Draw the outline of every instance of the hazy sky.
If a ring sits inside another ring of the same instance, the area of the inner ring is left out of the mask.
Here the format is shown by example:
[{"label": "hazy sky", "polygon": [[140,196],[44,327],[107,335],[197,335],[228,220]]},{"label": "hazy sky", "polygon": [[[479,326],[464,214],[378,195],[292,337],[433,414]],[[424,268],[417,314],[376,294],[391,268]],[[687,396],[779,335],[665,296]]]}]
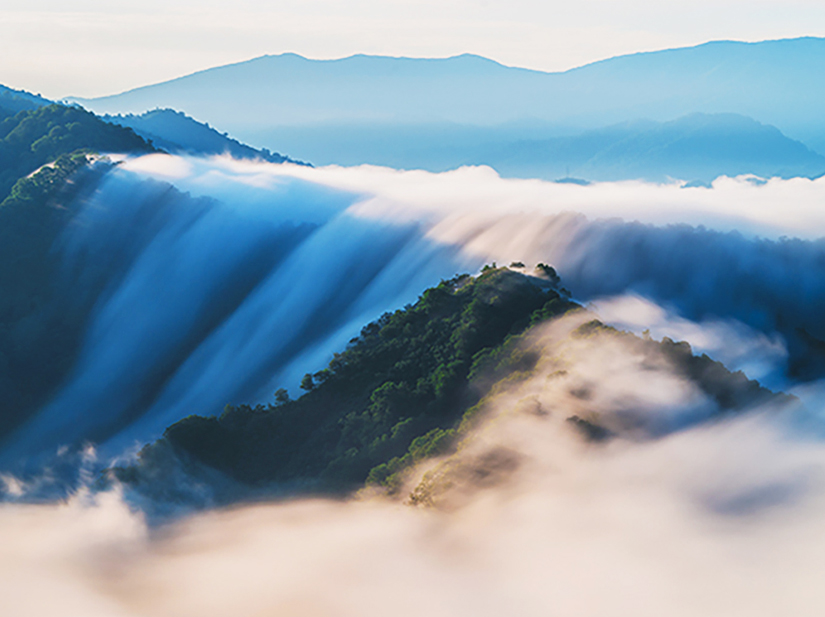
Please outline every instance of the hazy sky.
[{"label": "hazy sky", "polygon": [[825,34],[825,2],[818,0],[512,0],[256,0],[142,0],[3,0],[0,10],[0,83],[56,98],[67,95],[93,96],[107,94],[180,76],[201,69],[290,50],[312,58],[333,58],[359,53],[436,57],[468,52],[484,55],[506,64],[546,70],[561,70],[617,54],[696,44],[715,39],[757,40]]}]

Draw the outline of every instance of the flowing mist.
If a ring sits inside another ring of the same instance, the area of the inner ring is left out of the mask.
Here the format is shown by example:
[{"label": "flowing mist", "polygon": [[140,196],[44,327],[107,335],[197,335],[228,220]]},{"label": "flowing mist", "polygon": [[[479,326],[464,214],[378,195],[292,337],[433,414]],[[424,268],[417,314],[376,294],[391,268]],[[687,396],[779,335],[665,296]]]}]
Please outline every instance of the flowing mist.
[{"label": "flowing mist", "polygon": [[76,295],[97,294],[83,345],[71,376],[53,400],[4,442],[3,465],[88,440],[102,444],[105,458],[158,436],[166,426],[191,413],[218,413],[225,404],[268,399],[278,386],[294,389],[303,373],[320,369],[368,321],[414,300],[423,289],[460,271],[475,271],[487,262],[551,263],[575,298],[586,300],[630,292],[667,307],[679,318],[727,324],[728,330],[762,337],[765,360],[750,358],[733,368],[750,368],[774,386],[815,379],[825,372],[821,315],[825,302],[825,243],[815,239],[825,232],[819,211],[825,180],[719,179],[712,189],[630,182],[587,186],[501,179],[488,168],[467,168],[440,175],[365,167],[312,169],[218,158],[204,159],[154,155],[127,160],[107,174],[56,247],[66,262],[66,283]]}]

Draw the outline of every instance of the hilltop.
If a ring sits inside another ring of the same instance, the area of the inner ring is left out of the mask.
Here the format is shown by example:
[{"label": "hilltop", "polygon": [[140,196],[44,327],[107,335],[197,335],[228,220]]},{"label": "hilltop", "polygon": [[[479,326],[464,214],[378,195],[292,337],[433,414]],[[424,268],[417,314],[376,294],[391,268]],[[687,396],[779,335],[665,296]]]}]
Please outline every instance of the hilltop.
[{"label": "hilltop", "polygon": [[[454,452],[497,396],[547,370],[541,339],[541,327],[566,314],[576,323],[570,335],[575,340],[590,341],[609,356],[617,346],[643,361],[647,371],[658,365],[696,386],[722,414],[770,403],[786,404],[790,398],[775,394],[705,356],[694,356],[689,345],[666,339],[660,342],[612,329],[568,299],[553,268],[540,263],[532,275],[525,274],[523,264],[514,264],[515,269],[486,266],[477,278],[462,274],[423,292],[417,302],[368,324],[323,370],[305,376],[301,386],[306,392],[294,401],[284,389],[276,391],[274,404],[228,406],[220,416],[191,415],[169,427],[160,440],[143,448],[135,464],[114,469],[116,476],[137,491],[187,501],[188,489],[180,474],[191,474],[202,482],[215,482],[218,493],[227,487],[225,477],[238,482],[224,498],[232,499],[266,489],[290,492],[348,492],[369,483],[393,492],[399,489],[406,469],[425,459]],[[586,439],[601,441],[622,430],[643,428],[635,419],[624,429],[621,422],[592,415],[565,418]],[[572,357],[560,364],[571,371],[570,393],[586,404],[590,395],[577,389]],[[651,420],[651,434],[681,428],[663,415]],[[555,361],[555,370],[543,379],[568,379]],[[529,400],[518,403],[531,409],[537,405]],[[707,420],[706,411],[693,421]]]}]

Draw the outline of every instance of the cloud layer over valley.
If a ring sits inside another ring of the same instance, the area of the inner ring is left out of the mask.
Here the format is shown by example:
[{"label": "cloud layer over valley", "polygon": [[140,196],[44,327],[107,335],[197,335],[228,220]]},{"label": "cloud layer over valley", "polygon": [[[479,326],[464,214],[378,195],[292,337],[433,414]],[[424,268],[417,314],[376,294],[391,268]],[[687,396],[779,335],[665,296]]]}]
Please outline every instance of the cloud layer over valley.
[{"label": "cloud layer over valley", "polygon": [[[0,519],[0,575],[4,608],[17,617],[55,613],[108,617],[256,615],[550,615],[818,616],[824,609],[817,578],[825,565],[821,526],[825,510],[825,444],[821,442],[825,279],[825,220],[821,215],[825,180],[721,178],[710,189],[632,182],[584,186],[500,178],[489,168],[466,168],[442,174],[373,168],[323,168],[153,155],[124,161],[104,174],[54,248],[64,260],[63,281],[79,300],[94,299],[74,371],[52,400],[3,442]],[[372,319],[415,300],[426,287],[493,261],[527,271],[540,261],[555,266],[573,298],[589,303],[603,320],[640,337],[592,326],[593,314],[579,311],[547,323],[519,344],[538,358],[532,371],[508,375],[483,398],[475,424],[454,452],[413,467],[395,496],[367,490],[345,499],[301,499],[234,505],[155,524],[130,486],[98,483],[97,471],[161,434],[165,427],[190,413],[217,414],[225,403],[268,400],[276,387],[295,388],[304,372],[318,370]],[[799,395],[797,400],[760,391],[744,409],[728,410],[703,378],[680,369],[676,359],[646,337],[687,339],[696,350]],[[25,502],[52,496],[56,485],[67,498],[38,505]]]},{"label": "cloud layer over valley", "polygon": [[[825,339],[820,317],[825,301],[825,223],[819,213],[825,180],[718,179],[711,189],[631,182],[585,186],[500,178],[488,168],[467,168],[441,174],[366,167],[316,169],[236,161],[224,158],[200,159],[153,155],[127,161],[106,175],[62,240],[67,280],[76,290],[99,294],[72,377],[50,404],[5,442],[6,462],[89,439],[110,444],[109,455],[159,434],[166,426],[190,413],[216,413],[227,403],[265,399],[279,385],[294,388],[305,372],[317,370],[370,320],[412,301],[425,288],[462,271],[476,271],[487,262],[555,265],[574,297],[584,301],[630,293],[645,299],[629,312],[644,312],[647,300],[665,306],[678,318],[725,323],[728,335],[738,332],[767,354],[749,363],[759,376],[771,375],[773,386],[818,378],[825,369],[817,341]],[[702,350],[722,352],[727,344],[695,341]]]},{"label": "cloud layer over valley", "polygon": [[[825,566],[818,528],[825,511],[825,447],[799,434],[786,414],[768,408],[679,431],[651,440],[646,434],[664,421],[672,427],[710,412],[715,404],[676,372],[664,357],[644,354],[607,333],[571,339],[569,335],[587,316],[574,316],[549,324],[528,343],[543,351],[533,376],[498,391],[485,405],[486,419],[452,458],[428,463],[411,475],[409,489],[425,478],[414,495],[429,495],[428,508],[365,494],[351,501],[306,500],[246,506],[200,514],[160,528],[150,528],[124,504],[118,491],[91,494],[83,490],[65,503],[53,505],[7,505],[0,509],[0,573],[4,574],[4,605],[21,617],[59,611],[74,615],[216,615],[237,612],[252,615],[383,615],[390,609],[400,615],[434,614],[523,615],[654,615],[765,616],[787,611],[804,617],[822,612],[815,575]],[[567,417],[598,417],[618,435],[607,443],[586,442]]]}]

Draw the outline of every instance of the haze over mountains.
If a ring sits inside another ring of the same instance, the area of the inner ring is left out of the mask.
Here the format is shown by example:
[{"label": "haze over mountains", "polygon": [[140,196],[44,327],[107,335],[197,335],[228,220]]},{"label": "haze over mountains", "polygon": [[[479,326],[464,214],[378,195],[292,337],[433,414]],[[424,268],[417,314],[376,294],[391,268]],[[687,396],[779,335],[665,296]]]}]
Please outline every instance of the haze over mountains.
[{"label": "haze over mountains", "polygon": [[369,163],[401,168],[418,168],[433,171],[445,171],[463,165],[489,165],[504,177],[558,179],[572,176],[590,181],[609,181],[635,179],[657,182],[680,179],[706,184],[721,175],[732,176],[752,174],[762,177],[817,177],[825,173],[825,157],[783,134],[776,128],[737,114],[706,114],[696,113],[666,122],[643,120],[631,121],[570,135],[538,138],[509,133],[507,128],[490,129],[444,125],[413,127],[360,126],[334,131],[328,127],[298,127],[278,131],[277,140],[292,151],[309,151],[315,164],[355,165]]},{"label": "haze over mountains", "polygon": [[[694,169],[690,164],[672,166],[673,142],[693,133],[694,114],[739,114],[757,121],[749,125],[731,115],[723,115],[710,121],[728,142],[725,160],[748,158],[749,172],[781,175],[820,175],[825,169],[815,152],[807,152],[798,142],[815,151],[825,148],[825,120],[821,118],[825,86],[820,82],[825,67],[825,40],[812,38],[746,43],[721,41],[693,47],[616,57],[561,73],[547,73],[504,66],[479,56],[467,54],[445,59],[390,58],[358,55],[338,60],[311,60],[288,53],[212,69],[109,97],[77,101],[99,113],[140,113],[164,106],[185,112],[255,146],[284,151],[317,164],[374,164],[441,170],[466,164],[490,164],[508,175],[557,176],[561,168],[591,180],[640,177],[656,180],[675,171],[684,179],[707,179],[707,175],[740,173],[741,165],[711,164],[712,170]],[[593,148],[593,134],[583,134],[621,123],[622,140],[629,139],[630,144],[618,146],[624,160],[640,143],[650,144],[640,155],[665,149],[672,161],[647,174],[633,170],[642,163],[618,163],[614,144],[599,134],[597,141],[609,151]],[[776,149],[795,153],[788,160],[776,166]],[[699,156],[711,159],[718,144],[706,144]],[[654,125],[636,124],[639,121],[680,122],[651,130]],[[772,125],[784,134],[785,140],[761,125]],[[708,120],[698,121],[701,130],[707,130]]]}]

